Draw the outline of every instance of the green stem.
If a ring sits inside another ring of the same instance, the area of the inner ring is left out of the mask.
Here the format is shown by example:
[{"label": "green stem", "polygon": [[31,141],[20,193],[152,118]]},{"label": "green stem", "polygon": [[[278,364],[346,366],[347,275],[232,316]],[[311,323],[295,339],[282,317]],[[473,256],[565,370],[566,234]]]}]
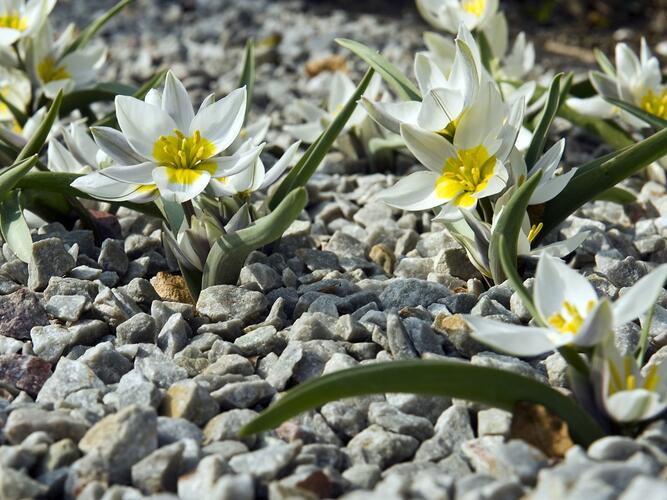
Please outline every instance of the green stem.
[{"label": "green stem", "polygon": [[575,347],[571,345],[567,345],[559,348],[558,351],[563,357],[569,365],[583,376],[588,380],[590,379],[590,368],[588,364],[584,361]]},{"label": "green stem", "polygon": [[649,310],[646,316],[645,322],[642,328],[638,345],[637,352],[637,363],[639,367],[643,366],[644,361],[646,353],[649,333],[652,322],[654,317],[656,307],[655,303]]}]

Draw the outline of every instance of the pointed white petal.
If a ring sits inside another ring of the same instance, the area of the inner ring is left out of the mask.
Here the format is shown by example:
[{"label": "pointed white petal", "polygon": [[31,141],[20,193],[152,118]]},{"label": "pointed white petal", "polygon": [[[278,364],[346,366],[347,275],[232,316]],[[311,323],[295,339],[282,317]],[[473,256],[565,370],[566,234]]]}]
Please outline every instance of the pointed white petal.
[{"label": "pointed white petal", "polygon": [[667,264],[663,264],[658,267],[642,278],[629,289],[613,304],[614,320],[616,326],[620,326],[639,317],[655,304],[659,295],[664,289],[664,285],[667,278]]},{"label": "pointed white petal", "polygon": [[107,127],[92,127],[91,132],[98,146],[119,165],[134,165],[144,162],[145,158],[134,151],[123,134],[117,130]]},{"label": "pointed white petal", "polygon": [[175,77],[172,71],[168,71],[165,81],[164,92],[162,99],[162,107],[172,118],[175,122],[179,130],[185,133],[189,128],[190,124],[194,118],[194,111],[187,91],[181,81]]},{"label": "pointed white petal", "polygon": [[425,131],[417,127],[407,124],[402,124],[400,128],[401,134],[408,148],[418,161],[430,170],[436,173],[440,174],[445,164],[449,158],[457,156],[456,149],[445,139],[436,133]]},{"label": "pointed white petal", "polygon": [[465,320],[472,328],[472,336],[479,341],[490,346],[499,351],[522,357],[531,357],[552,351],[556,348],[549,337],[549,331],[543,328],[533,327],[525,327],[473,316],[466,316]]},{"label": "pointed white petal", "polygon": [[400,209],[416,211],[430,209],[438,206],[448,201],[438,197],[435,192],[435,184],[439,175],[429,171],[419,171],[411,174],[403,178],[393,186],[381,192],[377,195],[377,199],[383,201],[389,205]]},{"label": "pointed white petal", "polygon": [[341,108],[354,93],[356,88],[354,84],[348,76],[340,72],[335,72],[331,80],[331,89],[329,95],[328,103],[327,107],[330,114],[334,114],[340,111]]},{"label": "pointed white petal", "polygon": [[161,197],[166,200],[178,203],[182,203],[192,199],[206,189],[211,177],[208,171],[188,169],[177,169],[166,167],[158,167],[153,170],[153,179],[159,190]]},{"label": "pointed white petal", "polygon": [[214,144],[216,154],[225,149],[230,145],[239,134],[245,118],[246,100],[246,90],[244,86],[243,88],[235,90],[222,99],[208,106],[197,114],[192,121],[188,133],[192,136],[198,129],[203,137]]},{"label": "pointed white petal", "polygon": [[578,346],[583,347],[591,347],[600,344],[614,327],[614,318],[611,303],[606,299],[599,301],[593,310],[585,317],[585,321],[574,338],[573,343]]},{"label": "pointed white petal", "polygon": [[393,103],[375,102],[362,97],[360,102],[371,118],[381,126],[396,134],[400,134],[400,123],[406,123],[416,125],[421,106],[421,104],[415,101],[409,101]]},{"label": "pointed white petal", "polygon": [[320,122],[313,122],[297,125],[285,125],[282,129],[297,139],[307,144],[312,144],[317,140],[324,130]]},{"label": "pointed white petal", "polygon": [[116,113],[119,125],[123,134],[133,149],[148,160],[153,157],[154,144],[161,135],[170,136],[177,127],[175,123],[167,113],[161,109],[129,96],[117,96],[115,100],[116,106]]},{"label": "pointed white petal", "polygon": [[278,161],[267,171],[263,181],[259,188],[260,190],[265,189],[276,182],[292,161],[301,143],[297,142],[289,147]]}]

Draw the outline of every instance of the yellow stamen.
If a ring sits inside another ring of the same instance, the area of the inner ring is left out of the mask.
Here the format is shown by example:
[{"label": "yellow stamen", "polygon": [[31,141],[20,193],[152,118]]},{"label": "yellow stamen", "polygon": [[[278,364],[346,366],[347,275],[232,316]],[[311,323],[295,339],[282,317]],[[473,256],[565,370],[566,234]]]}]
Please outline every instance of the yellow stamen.
[{"label": "yellow stamen", "polygon": [[481,17],[485,10],[486,4],[486,0],[463,0],[461,5],[462,5],[463,10],[478,17]]},{"label": "yellow stamen", "polygon": [[[557,330],[562,333],[567,333],[576,334],[583,324],[585,319],[575,305],[568,301],[564,301],[560,312],[554,314],[548,318],[548,322]],[[590,312],[594,307],[596,302],[594,300],[590,300],[586,306],[586,312]]]},{"label": "yellow stamen", "polygon": [[648,369],[648,373],[645,379],[643,385],[644,388],[650,391],[654,391],[659,383],[660,379],[658,374],[657,365],[653,365]]},{"label": "yellow stamen", "polygon": [[66,70],[64,66],[59,66],[54,58],[49,56],[43,59],[37,66],[37,72],[40,79],[43,83],[47,83],[60,80],[64,80],[70,78],[70,74]]},{"label": "yellow stamen", "polygon": [[540,223],[536,225],[532,225],[532,226],[527,237],[529,241],[530,242],[531,242],[535,239],[542,229],[543,228],[543,224],[541,221]]},{"label": "yellow stamen", "polygon": [[449,158],[443,168],[441,176],[436,180],[435,191],[437,196],[444,199],[451,200],[458,206],[463,206],[467,208],[475,203],[475,199],[472,195],[483,191],[493,176],[496,160],[495,156],[489,155],[488,150],[481,145],[467,150],[459,150],[456,157]]},{"label": "yellow stamen", "polygon": [[174,135],[166,136],[160,136],[153,146],[153,156],[160,165],[176,169],[190,169],[207,170],[213,173],[215,170],[215,165],[207,160],[215,154],[215,146],[209,141],[201,136],[200,130],[196,130],[192,136],[186,137],[180,130],[174,129]]},{"label": "yellow stamen", "polygon": [[0,28],[7,28],[17,30],[22,32],[26,30],[28,26],[28,21],[25,16],[21,16],[19,12],[15,10],[11,11],[7,11],[0,15]]},{"label": "yellow stamen", "polygon": [[663,88],[658,96],[651,88],[641,100],[640,107],[644,110],[663,119],[667,119],[667,88]]}]

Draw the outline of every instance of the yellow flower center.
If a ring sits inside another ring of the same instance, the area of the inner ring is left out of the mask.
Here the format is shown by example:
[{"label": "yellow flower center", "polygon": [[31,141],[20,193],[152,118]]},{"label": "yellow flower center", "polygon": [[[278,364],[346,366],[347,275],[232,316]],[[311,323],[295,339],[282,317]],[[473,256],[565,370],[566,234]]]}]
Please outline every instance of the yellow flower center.
[{"label": "yellow flower center", "polygon": [[19,12],[14,10],[15,11],[7,11],[0,15],[0,28],[7,28],[17,30],[22,32],[26,30],[28,22],[26,16],[21,16]]},{"label": "yellow flower center", "polygon": [[634,374],[633,368],[634,360],[629,357],[624,357],[623,362],[623,377],[618,366],[611,360],[607,361],[611,376],[609,382],[609,394],[612,395],[618,392],[626,390],[643,389],[650,391],[654,391],[660,381],[660,377],[658,373],[657,365],[652,365],[648,370],[647,376],[643,378],[639,387],[637,378]]},{"label": "yellow flower center", "polygon": [[457,118],[453,120],[444,128],[437,132],[440,135],[446,139],[450,142],[453,142],[454,137],[460,118],[461,117],[457,117]]},{"label": "yellow flower center", "polygon": [[462,5],[463,10],[478,17],[481,17],[485,10],[486,4],[486,0],[463,0]]},{"label": "yellow flower center", "polygon": [[644,110],[663,119],[667,119],[667,88],[663,88],[658,96],[652,89],[648,91],[646,95],[641,100],[640,107]]},{"label": "yellow flower center", "polygon": [[200,135],[200,131],[196,130],[192,136],[188,137],[183,134],[180,130],[174,129],[174,135],[166,136],[160,136],[153,146],[153,157],[160,165],[177,169],[188,169],[211,170],[215,171],[215,166],[204,162],[215,154],[215,146],[209,141]]},{"label": "yellow flower center", "polygon": [[65,69],[63,65],[58,65],[56,60],[50,56],[43,59],[37,66],[37,72],[39,77],[43,83],[47,83],[60,80],[64,80],[70,78],[70,74]]},{"label": "yellow flower center", "polygon": [[[554,314],[548,318],[549,325],[551,325],[561,333],[569,333],[576,334],[584,322],[584,318],[576,306],[568,301],[564,301],[560,312]],[[594,308],[596,303],[595,300],[591,300],[587,303],[586,312],[590,312]]]},{"label": "yellow flower center", "polygon": [[454,204],[468,209],[476,204],[476,199],[473,195],[485,189],[494,172],[496,160],[495,156],[489,155],[488,149],[481,145],[474,148],[457,151],[457,157],[450,157],[443,168],[442,174],[436,181],[435,190],[437,197],[448,200],[453,200]]}]

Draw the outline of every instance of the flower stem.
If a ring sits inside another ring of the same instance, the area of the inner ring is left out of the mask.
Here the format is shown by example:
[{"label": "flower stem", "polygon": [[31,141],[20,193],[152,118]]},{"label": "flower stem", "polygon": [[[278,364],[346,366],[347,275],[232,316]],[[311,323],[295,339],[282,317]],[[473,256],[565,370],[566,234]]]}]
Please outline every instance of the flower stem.
[{"label": "flower stem", "polygon": [[642,328],[638,345],[637,352],[637,363],[640,368],[643,366],[648,340],[649,332],[654,316],[656,305],[655,307],[655,303],[649,310],[646,316],[644,324]]},{"label": "flower stem", "polygon": [[570,345],[561,346],[558,351],[563,357],[569,365],[587,379],[590,379],[590,368],[586,361],[582,358],[577,350],[574,346]]}]

